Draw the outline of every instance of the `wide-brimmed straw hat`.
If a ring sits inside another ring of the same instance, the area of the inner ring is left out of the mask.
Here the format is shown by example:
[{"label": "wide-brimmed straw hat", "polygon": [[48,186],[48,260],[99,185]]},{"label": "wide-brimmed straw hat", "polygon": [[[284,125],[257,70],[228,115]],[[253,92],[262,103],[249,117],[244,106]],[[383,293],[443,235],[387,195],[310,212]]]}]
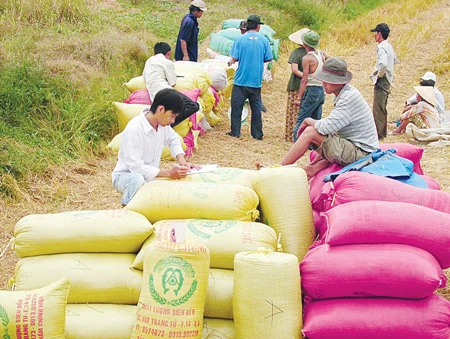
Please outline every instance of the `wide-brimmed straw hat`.
[{"label": "wide-brimmed straw hat", "polygon": [[303,43],[302,38],[303,34],[309,31],[309,29],[307,28],[303,28],[293,33],[289,36],[289,40],[290,40],[295,43],[303,46]]},{"label": "wide-brimmed straw hat", "polygon": [[416,91],[418,95],[419,95],[426,101],[430,104],[434,106],[436,106],[436,100],[434,92],[434,88],[431,86],[414,86],[414,88]]},{"label": "wide-brimmed straw hat", "polygon": [[323,82],[333,84],[345,84],[350,82],[352,78],[352,73],[347,70],[347,66],[346,62],[342,59],[338,57],[331,57],[325,61],[321,69],[317,70],[312,76],[317,79]]}]

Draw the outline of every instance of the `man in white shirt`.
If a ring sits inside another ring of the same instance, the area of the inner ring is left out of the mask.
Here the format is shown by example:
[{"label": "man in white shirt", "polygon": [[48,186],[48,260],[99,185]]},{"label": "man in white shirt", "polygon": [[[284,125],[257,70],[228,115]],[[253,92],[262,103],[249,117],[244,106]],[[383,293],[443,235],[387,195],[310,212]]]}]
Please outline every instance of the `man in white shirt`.
[{"label": "man in white shirt", "polygon": [[[166,88],[159,91],[155,96],[151,107],[144,109],[140,115],[131,119],[122,133],[121,145],[118,155],[118,161],[112,173],[113,187],[123,195],[121,201],[122,206],[126,206],[139,189],[145,183],[160,177],[166,177],[177,179],[185,177],[190,168],[199,168],[199,166],[188,163],[185,158],[184,152],[179,138],[176,133],[170,126],[184,107],[182,94],[175,90]],[[178,165],[168,169],[160,169],[160,160],[162,152],[164,146],[168,146],[171,154],[178,161]]]},{"label": "man in white shirt", "polygon": [[[177,77],[173,63],[170,59],[171,55],[171,49],[170,45],[164,42],[157,42],[154,47],[154,55],[147,60],[143,72],[143,76],[151,101],[153,101],[157,93],[161,90],[167,88],[172,88],[176,85]],[[184,104],[184,109],[177,117],[172,125],[172,128],[199,110],[199,104],[195,102],[182,93]]]},{"label": "man in white shirt", "polygon": [[389,26],[384,23],[380,23],[370,32],[375,32],[374,36],[375,40],[378,44],[377,49],[377,56],[375,69],[371,76],[372,81],[375,85],[374,89],[373,108],[373,114],[379,139],[386,137],[387,131],[387,102],[390,91],[390,87],[393,81],[394,75],[394,65],[399,62],[392,47],[387,40],[389,36],[390,30]]}]

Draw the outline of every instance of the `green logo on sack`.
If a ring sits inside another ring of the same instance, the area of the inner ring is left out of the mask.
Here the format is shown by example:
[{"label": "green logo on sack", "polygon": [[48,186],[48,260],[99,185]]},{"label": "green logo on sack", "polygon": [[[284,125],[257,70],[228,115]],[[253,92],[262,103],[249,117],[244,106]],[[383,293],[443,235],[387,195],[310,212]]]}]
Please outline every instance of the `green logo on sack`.
[{"label": "green logo on sack", "polygon": [[[198,282],[195,278],[195,272],[192,266],[187,261],[180,257],[168,257],[161,260],[155,265],[153,273],[149,277],[149,288],[152,298],[161,305],[165,305],[178,306],[183,304],[189,300],[195,292],[197,287]],[[190,286],[187,290],[188,283],[191,282]],[[186,293],[183,293],[187,288]]]},{"label": "green logo on sack", "polygon": [[222,233],[236,226],[238,221],[224,220],[220,221],[210,220],[205,220],[203,221],[197,220],[194,222],[189,222],[187,226],[190,231],[195,235],[202,238],[206,239],[210,239],[214,235]]},{"label": "green logo on sack", "polygon": [[0,319],[2,324],[4,328],[4,332],[3,337],[2,339],[9,339],[11,338],[8,333],[9,318],[7,313],[5,309],[0,305]]}]

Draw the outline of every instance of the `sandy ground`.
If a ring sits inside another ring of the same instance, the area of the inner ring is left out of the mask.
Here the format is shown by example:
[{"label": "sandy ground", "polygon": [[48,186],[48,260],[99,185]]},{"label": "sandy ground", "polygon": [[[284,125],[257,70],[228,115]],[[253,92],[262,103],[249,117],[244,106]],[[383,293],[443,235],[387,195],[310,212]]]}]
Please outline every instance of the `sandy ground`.
[{"label": "sandy ground", "polygon": [[[13,273],[17,258],[7,246],[12,236],[15,223],[22,217],[28,214],[58,212],[72,210],[120,209],[120,195],[113,190],[110,180],[110,174],[116,162],[116,154],[106,150],[104,155],[83,164],[70,163],[60,168],[49,169],[44,177],[29,177],[30,186],[22,203],[0,202],[0,289],[7,289],[7,282]],[[274,66],[273,80],[263,84],[263,100],[268,109],[263,115],[265,137],[261,142],[250,138],[249,125],[243,125],[241,139],[230,138],[224,134],[230,129],[227,114],[228,102],[223,103],[225,107],[221,114],[223,121],[199,140],[199,146],[190,161],[199,164],[216,163],[223,167],[254,168],[254,162],[260,161],[270,165],[278,163],[292,144],[284,141],[284,124],[287,94],[285,90],[290,71],[287,61],[290,51],[281,50],[280,59]],[[412,86],[417,85],[420,77],[425,71],[433,68],[432,60],[440,51],[442,44],[450,35],[448,24],[450,16],[450,6],[444,2],[440,2],[409,21],[392,28],[391,44],[396,48],[396,41],[407,38],[415,22],[437,18],[431,27],[432,33],[410,41],[410,53],[401,57],[401,63],[396,68],[396,75],[388,105],[389,121],[397,118],[407,97],[413,93]],[[370,105],[373,97],[373,87],[368,79],[375,61],[376,42],[371,43],[361,46],[352,55],[342,55],[340,51],[329,49],[324,44],[322,48],[330,55],[337,55],[345,58],[354,76],[352,84],[360,90]],[[436,149],[422,144],[425,150],[422,161],[422,166],[426,174],[434,178],[440,183],[443,190],[450,192],[450,164],[449,147]],[[438,84],[445,97],[450,103],[450,80],[438,79]],[[388,136],[383,143],[408,142],[404,136]],[[328,95],[324,107],[324,116],[332,108],[332,97]],[[309,157],[305,156],[298,162],[305,165]],[[203,51],[208,46],[204,44]]]}]

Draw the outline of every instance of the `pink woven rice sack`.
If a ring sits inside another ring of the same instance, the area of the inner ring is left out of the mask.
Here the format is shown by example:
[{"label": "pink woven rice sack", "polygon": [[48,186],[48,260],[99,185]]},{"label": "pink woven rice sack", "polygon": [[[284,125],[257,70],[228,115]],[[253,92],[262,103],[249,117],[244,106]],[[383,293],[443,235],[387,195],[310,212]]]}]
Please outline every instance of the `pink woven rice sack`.
[{"label": "pink woven rice sack", "polygon": [[140,89],[142,90],[137,90],[131,93],[128,99],[125,99],[124,102],[130,104],[142,104],[151,105],[152,103],[148,91],[145,89]]},{"label": "pink woven rice sack", "polygon": [[[392,243],[403,244],[418,247],[432,254],[444,269],[450,267],[450,214],[431,209],[423,206],[400,202],[368,201],[357,201],[337,206],[322,214],[326,219],[328,229],[325,237],[324,242],[330,245],[359,244],[368,243],[372,244],[383,243]],[[425,190],[425,191],[441,193],[442,191]]]},{"label": "pink woven rice sack", "polygon": [[429,189],[440,190],[441,188],[439,182],[433,178],[430,177],[426,175],[420,175],[421,178],[424,179],[427,184]]},{"label": "pink woven rice sack", "polygon": [[390,297],[415,299],[424,298],[434,293],[437,288],[446,287],[446,277],[439,264],[431,254],[419,248],[400,244],[361,244],[337,246],[330,246],[326,244],[314,248],[307,253],[300,265],[302,292],[310,299],[325,299],[347,297]]},{"label": "pink woven rice sack", "polygon": [[313,301],[305,306],[303,334],[309,339],[431,339],[448,339],[450,335],[450,302],[438,295],[432,295],[424,299],[415,300],[390,298],[347,298]]},{"label": "pink woven rice sack", "polygon": [[327,175],[333,173],[342,169],[343,167],[337,164],[331,164],[326,168],[320,171],[313,177],[309,180],[309,187],[310,199],[312,203],[320,194],[325,183],[323,180]]},{"label": "pink woven rice sack", "polygon": [[314,225],[316,233],[316,238],[317,240],[322,238],[325,235],[327,227],[325,220],[326,219],[319,214],[322,212],[315,210],[313,210],[313,217]]},{"label": "pink woven rice sack", "polygon": [[431,208],[443,212],[450,213],[450,193],[443,191],[417,187],[402,183],[396,180],[363,172],[355,171],[351,171],[340,175],[332,182],[327,183],[323,186],[321,194],[311,203],[314,209],[322,211],[326,211],[335,206],[347,203],[352,201],[373,200],[400,202],[406,202]]}]

